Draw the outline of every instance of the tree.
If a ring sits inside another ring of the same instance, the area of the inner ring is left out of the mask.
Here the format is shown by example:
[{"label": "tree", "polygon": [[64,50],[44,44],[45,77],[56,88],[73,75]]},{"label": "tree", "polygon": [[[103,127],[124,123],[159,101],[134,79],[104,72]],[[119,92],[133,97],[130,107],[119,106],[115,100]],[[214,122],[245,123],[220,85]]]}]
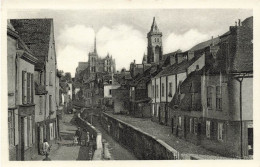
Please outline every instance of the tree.
[{"label": "tree", "polygon": [[62,83],[63,82],[67,81],[68,82],[72,82],[71,72],[70,74],[70,72],[66,72],[65,75],[64,74],[61,78]]}]

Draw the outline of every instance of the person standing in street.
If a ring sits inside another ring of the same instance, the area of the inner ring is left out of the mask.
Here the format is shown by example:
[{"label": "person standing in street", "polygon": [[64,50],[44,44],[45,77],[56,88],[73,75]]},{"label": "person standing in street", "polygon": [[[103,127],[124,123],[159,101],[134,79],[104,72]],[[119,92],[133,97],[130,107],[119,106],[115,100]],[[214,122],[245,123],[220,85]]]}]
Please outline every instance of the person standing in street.
[{"label": "person standing in street", "polygon": [[44,139],[43,146],[43,154],[45,155],[49,152],[50,148],[50,146],[47,141],[47,139]]},{"label": "person standing in street", "polygon": [[75,135],[78,139],[78,144],[81,145],[81,139],[82,133],[80,129],[80,128],[79,126],[75,134]]}]

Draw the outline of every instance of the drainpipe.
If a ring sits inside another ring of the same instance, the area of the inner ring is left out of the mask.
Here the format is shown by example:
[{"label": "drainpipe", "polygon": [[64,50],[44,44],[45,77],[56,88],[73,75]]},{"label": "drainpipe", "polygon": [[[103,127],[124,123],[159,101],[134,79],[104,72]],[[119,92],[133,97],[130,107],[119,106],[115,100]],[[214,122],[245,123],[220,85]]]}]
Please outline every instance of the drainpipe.
[{"label": "drainpipe", "polygon": [[241,148],[241,159],[245,158],[243,156],[243,128],[242,113],[242,82],[245,76],[244,74],[241,79],[237,78],[236,79],[240,84],[240,93],[239,97],[240,105],[240,129],[241,127],[240,135],[240,140],[241,144],[240,142]]}]

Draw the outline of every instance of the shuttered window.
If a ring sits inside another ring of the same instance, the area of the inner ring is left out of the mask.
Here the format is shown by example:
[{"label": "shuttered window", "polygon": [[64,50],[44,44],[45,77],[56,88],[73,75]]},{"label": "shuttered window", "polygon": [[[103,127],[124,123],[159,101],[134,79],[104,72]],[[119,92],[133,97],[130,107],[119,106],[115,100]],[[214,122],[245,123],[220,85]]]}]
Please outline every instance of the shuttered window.
[{"label": "shuttered window", "polygon": [[211,109],[212,107],[212,92],[213,90],[211,86],[207,87],[207,107]]},{"label": "shuttered window", "polygon": [[15,122],[14,111],[12,110],[8,110],[8,127],[9,143],[11,145],[15,145]]},{"label": "shuttered window", "polygon": [[52,95],[49,95],[49,112],[52,111]]},{"label": "shuttered window", "polygon": [[169,97],[172,97],[172,82],[170,82],[169,85]]},{"label": "shuttered window", "polygon": [[162,83],[161,87],[162,85],[162,97],[164,97],[164,83]]},{"label": "shuttered window", "polygon": [[50,71],[49,74],[49,85],[52,86],[53,85],[52,76],[52,71]]},{"label": "shuttered window", "polygon": [[31,75],[31,79],[30,77],[31,81],[31,103],[34,103],[34,77],[32,73]]},{"label": "shuttered window", "polygon": [[30,87],[31,83],[30,78],[31,77],[30,73],[27,73],[27,104],[31,103],[31,85]]},{"label": "shuttered window", "polygon": [[26,92],[26,71],[22,71],[22,103],[25,104],[27,103]]},{"label": "shuttered window", "polygon": [[216,109],[218,110],[222,110],[222,93],[221,86],[217,86],[216,89]]}]

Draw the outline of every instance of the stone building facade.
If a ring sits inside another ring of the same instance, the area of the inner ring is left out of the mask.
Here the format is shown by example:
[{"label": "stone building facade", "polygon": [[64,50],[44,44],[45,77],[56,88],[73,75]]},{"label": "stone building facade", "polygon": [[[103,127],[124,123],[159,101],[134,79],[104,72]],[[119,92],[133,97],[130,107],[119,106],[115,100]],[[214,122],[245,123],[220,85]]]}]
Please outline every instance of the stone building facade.
[{"label": "stone building facade", "polygon": [[9,146],[9,160],[29,160],[32,158],[35,151],[36,142],[35,133],[35,104],[34,81],[34,70],[37,59],[25,44],[9,21],[8,20],[7,37],[7,50],[8,84],[8,124]]},{"label": "stone building facade", "polygon": [[30,49],[34,55],[38,58],[38,60],[35,66],[34,76],[35,92],[35,132],[35,136],[38,153],[41,153],[43,139],[47,139],[50,143],[55,142],[58,136],[57,111],[59,107],[59,103],[57,100],[58,91],[59,87],[57,87],[58,78],[56,73],[57,71],[57,66],[54,35],[53,19],[18,19],[16,20],[11,20],[11,22],[14,27],[19,34],[21,38]]},{"label": "stone building facade", "polygon": [[180,86],[180,90],[175,95],[169,105],[172,131],[174,135],[204,147],[225,156],[232,157],[245,158],[253,155],[253,77],[253,31],[252,27],[253,23],[253,18],[251,17],[246,19],[241,23],[235,26],[231,26],[228,32],[220,36],[220,40],[217,46],[209,46],[204,49],[205,55],[205,67],[200,72],[192,73],[188,76]]}]

